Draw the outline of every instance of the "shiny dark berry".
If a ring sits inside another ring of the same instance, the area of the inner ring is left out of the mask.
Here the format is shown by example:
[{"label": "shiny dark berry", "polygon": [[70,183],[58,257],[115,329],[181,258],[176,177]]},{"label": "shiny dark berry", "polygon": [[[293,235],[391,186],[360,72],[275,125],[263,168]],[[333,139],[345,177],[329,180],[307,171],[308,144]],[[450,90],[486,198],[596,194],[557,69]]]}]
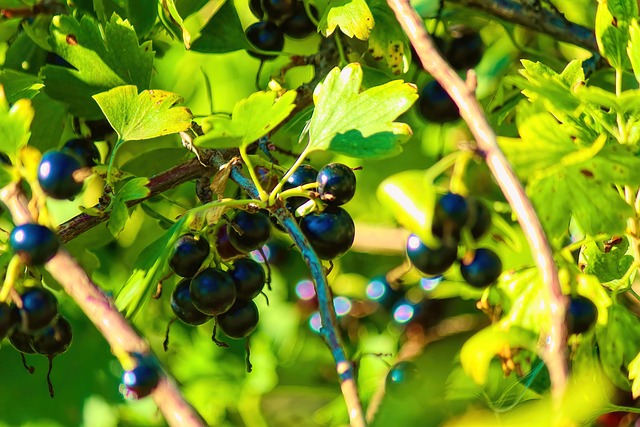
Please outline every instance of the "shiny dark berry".
[{"label": "shiny dark berry", "polygon": [[457,257],[457,245],[447,240],[443,240],[440,247],[436,248],[430,248],[422,242],[418,236],[413,234],[408,237],[406,248],[407,250],[407,255],[413,266],[423,273],[429,275],[438,275],[443,273],[451,267]]},{"label": "shiny dark berry", "polygon": [[266,281],[266,274],[264,269],[261,264],[250,258],[242,258],[234,261],[232,268],[228,272],[231,276],[236,286],[236,293],[237,299],[246,300],[251,300],[261,293]]},{"label": "shiny dark berry", "polygon": [[201,236],[196,237],[189,233],[178,238],[175,243],[173,253],[169,261],[170,268],[178,275],[182,277],[193,277],[198,271],[209,254],[210,250],[210,246],[208,240]]},{"label": "shiny dark berry", "polygon": [[177,284],[172,293],[170,303],[173,312],[177,318],[186,324],[193,325],[199,325],[208,321],[212,317],[198,310],[193,303],[190,292],[190,286],[191,280],[187,279],[183,279]]},{"label": "shiny dark berry", "polygon": [[239,300],[225,313],[217,316],[218,325],[223,332],[230,338],[239,339],[246,337],[252,333],[257,326],[259,319],[259,313],[256,305],[252,300],[247,301]]},{"label": "shiny dark berry", "polygon": [[26,333],[20,331],[16,329],[9,336],[9,341],[14,348],[18,351],[22,353],[29,354],[34,354],[35,352],[32,346],[33,337]]},{"label": "shiny dark berry", "polygon": [[345,204],[353,198],[356,188],[356,178],[352,169],[345,165],[340,163],[330,163],[321,168],[317,176],[317,181],[318,185],[317,190],[322,200],[326,203],[333,206],[339,206]]},{"label": "shiny dark berry", "polygon": [[297,0],[262,0],[262,6],[264,10],[271,19],[278,21],[292,15],[295,12],[298,2]]},{"label": "shiny dark berry", "polygon": [[569,303],[566,317],[567,329],[569,334],[579,334],[584,332],[591,328],[595,323],[597,319],[597,308],[591,300],[578,294],[577,296],[572,297]]},{"label": "shiny dark berry", "polygon": [[10,244],[13,249],[27,265],[38,265],[43,264],[52,258],[57,252],[60,245],[60,241],[54,232],[50,229],[38,224],[29,223],[17,226],[12,231],[10,237]]},{"label": "shiny dark berry", "polygon": [[134,399],[140,399],[150,395],[157,386],[160,378],[158,369],[145,363],[142,363],[133,369],[128,371],[125,371],[122,378],[122,382],[126,389],[126,397]]},{"label": "shiny dark berry", "polygon": [[[284,20],[280,26],[285,35],[297,39],[302,39],[307,37],[316,32],[318,30],[307,14],[303,5],[300,1],[293,15]],[[317,10],[314,6],[310,6],[311,13],[316,17],[318,16]]]},{"label": "shiny dark berry", "polygon": [[3,302],[0,305],[0,341],[13,331],[14,327],[18,325],[19,319],[15,306],[10,306]]},{"label": "shiny dark berry", "polygon": [[432,230],[435,235],[439,237],[450,236],[458,240],[460,230],[467,222],[469,218],[469,207],[466,199],[458,194],[450,193],[446,193],[436,203]]},{"label": "shiny dark berry", "polygon": [[387,375],[385,383],[385,390],[392,395],[405,394],[415,392],[414,389],[418,381],[419,371],[417,367],[413,362],[407,361],[401,361],[391,368]]},{"label": "shiny dark berry", "polygon": [[29,288],[20,296],[22,300],[22,307],[19,311],[21,322],[21,329],[26,332],[34,332],[42,329],[51,324],[58,314],[58,305],[56,297],[49,290],[39,287]]},{"label": "shiny dark berry", "polygon": [[355,235],[355,225],[349,213],[340,207],[329,207],[322,212],[315,212],[305,216],[300,221],[300,227],[303,233],[307,238],[319,258],[326,260],[334,259],[341,256],[347,252],[353,243]]},{"label": "shiny dark berry", "polygon": [[[266,21],[261,21],[251,25],[245,30],[245,34],[249,42],[258,49],[266,51],[281,52],[284,46],[284,36],[282,30],[274,23]],[[249,50],[248,53],[254,57],[263,60],[268,60],[277,57],[277,55],[271,55],[254,52]]]},{"label": "shiny dark berry", "polygon": [[249,0],[249,6],[250,10],[254,16],[261,20],[263,19],[265,13],[262,4],[261,0]]},{"label": "shiny dark berry", "polygon": [[81,168],[80,161],[74,156],[61,151],[48,151],[43,155],[38,168],[38,181],[43,191],[50,197],[57,199],[69,199],[79,194],[82,189],[83,184],[80,182],[76,182],[73,176],[76,171]]},{"label": "shiny dark berry", "polygon": [[207,268],[199,273],[191,280],[190,293],[193,303],[197,309],[206,314],[211,315],[217,315],[225,312],[232,306],[236,299],[236,290],[235,285],[230,275],[226,272],[216,268]]},{"label": "shiny dark berry", "polygon": [[[282,187],[282,191],[292,189],[306,184],[315,183],[319,172],[312,166],[308,164],[301,164],[288,179]],[[308,199],[304,197],[291,197],[286,199],[287,207],[288,210],[293,213],[299,207],[307,201]]]},{"label": "shiny dark berry", "polygon": [[36,353],[51,356],[55,356],[64,353],[70,346],[72,339],[72,329],[70,324],[64,317],[58,317],[58,319],[52,324],[34,336],[31,345]]},{"label": "shiny dark berry", "polygon": [[67,141],[63,146],[61,151],[65,152],[74,156],[80,161],[82,166],[87,167],[92,167],[96,165],[96,162],[100,162],[100,153],[94,142],[92,140],[84,138],[76,138]]},{"label": "shiny dark berry", "polygon": [[452,40],[446,53],[446,59],[455,70],[467,70],[475,67],[481,61],[484,51],[484,45],[479,33],[474,31],[467,30]]},{"label": "shiny dark berry", "polygon": [[462,276],[466,282],[475,287],[484,287],[494,282],[500,275],[502,271],[502,263],[498,255],[490,249],[484,248],[476,249],[472,257],[465,256],[462,260],[460,267],[460,271]]},{"label": "shiny dark berry", "polygon": [[237,249],[233,245],[230,240],[227,230],[227,226],[223,225],[216,230],[215,237],[215,247],[218,254],[223,260],[231,259],[239,256],[244,254]]},{"label": "shiny dark berry", "polygon": [[247,253],[260,248],[268,241],[271,236],[271,227],[268,215],[263,212],[250,213],[243,210],[237,210],[227,227],[227,231],[230,241],[237,250]]},{"label": "shiny dark berry", "polygon": [[469,218],[468,225],[474,239],[479,239],[490,229],[492,222],[491,213],[486,205],[481,201],[474,198],[468,199],[469,209]]},{"label": "shiny dark berry", "polygon": [[423,89],[420,94],[418,105],[419,111],[426,120],[437,123],[444,123],[454,121],[460,118],[459,110],[457,106],[448,94],[437,81],[433,80],[428,83]]}]

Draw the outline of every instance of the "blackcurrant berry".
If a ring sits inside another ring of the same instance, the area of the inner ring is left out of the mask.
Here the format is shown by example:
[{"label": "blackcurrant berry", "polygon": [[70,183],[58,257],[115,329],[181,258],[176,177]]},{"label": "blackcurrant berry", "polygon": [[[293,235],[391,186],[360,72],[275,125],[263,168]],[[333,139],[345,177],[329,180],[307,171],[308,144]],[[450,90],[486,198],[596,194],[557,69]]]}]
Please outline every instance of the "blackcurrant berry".
[{"label": "blackcurrant berry", "polygon": [[474,198],[468,199],[469,211],[469,220],[468,224],[473,238],[477,240],[485,234],[490,229],[492,222],[491,213],[485,204],[481,201]]},{"label": "blackcurrant berry", "polygon": [[578,295],[571,298],[568,308],[566,316],[567,329],[569,334],[579,334],[585,332],[594,325],[597,319],[597,308],[591,300],[582,296]]},{"label": "blackcurrant berry", "polygon": [[502,271],[502,263],[498,255],[490,249],[484,248],[480,248],[475,250],[472,257],[466,256],[463,258],[460,266],[460,272],[466,282],[475,287],[484,287],[494,282],[500,275]]},{"label": "blackcurrant berry", "polygon": [[192,301],[196,308],[203,313],[210,315],[217,315],[225,312],[232,306],[236,299],[236,294],[235,285],[230,275],[226,272],[216,268],[207,268],[199,273],[191,280],[190,289],[190,293]]},{"label": "blackcurrant berry", "polygon": [[35,352],[32,346],[33,338],[32,336],[26,333],[20,331],[16,328],[9,336],[9,341],[14,348],[18,351],[22,353],[29,354],[34,354]]},{"label": "blackcurrant berry", "polygon": [[251,300],[261,293],[266,281],[266,276],[264,268],[259,263],[252,259],[248,258],[242,258],[235,261],[232,268],[227,272],[231,275],[236,287],[236,293],[237,299],[246,300]]},{"label": "blackcurrant berry", "polygon": [[[301,164],[294,172],[285,183],[282,188],[283,191],[295,188],[306,184],[315,183],[319,172],[312,166],[308,164]],[[286,199],[287,207],[288,210],[293,213],[299,207],[307,201],[308,199],[304,197],[291,197]]]},{"label": "blackcurrant berry", "polygon": [[452,237],[457,241],[459,238],[459,233],[461,229],[467,222],[469,218],[469,208],[466,199],[458,194],[450,193],[446,193],[436,203],[432,228],[432,232],[437,236],[441,238],[445,236]]},{"label": "blackcurrant berry", "polygon": [[0,152],[0,165],[11,166],[12,164],[12,163],[9,157],[6,153],[2,152]]},{"label": "blackcurrant berry", "polygon": [[22,300],[22,307],[19,311],[21,322],[20,326],[23,331],[30,333],[38,331],[46,327],[51,324],[58,314],[58,303],[56,298],[49,290],[39,287],[29,288],[20,296]]},{"label": "blackcurrant berry", "polygon": [[0,304],[0,341],[4,338],[9,334],[10,334],[19,321],[19,316],[16,311],[15,306],[10,306],[6,303],[2,302]]},{"label": "blackcurrant berry", "polygon": [[249,3],[249,7],[254,16],[259,19],[262,20],[264,16],[265,12],[262,6],[261,0],[250,0]]},{"label": "blackcurrant berry", "polygon": [[231,259],[239,256],[244,254],[237,249],[235,247],[231,242],[227,230],[227,226],[223,225],[218,228],[215,234],[215,247],[218,254],[223,260]]},{"label": "blackcurrant berry", "polygon": [[64,353],[70,346],[72,339],[72,329],[70,324],[64,317],[58,317],[55,323],[45,328],[45,329],[34,336],[31,345],[36,353],[49,356],[55,356]]},{"label": "blackcurrant berry", "polygon": [[339,206],[344,204],[351,200],[355,193],[356,187],[356,178],[352,169],[345,165],[340,163],[330,163],[321,168],[317,176],[317,181],[318,185],[317,190],[322,200],[326,203],[332,206]]},{"label": "blackcurrant berry", "polygon": [[479,33],[468,29],[457,37],[453,38],[446,53],[446,59],[455,70],[467,70],[475,67],[481,61],[484,51],[484,45]]},{"label": "blackcurrant berry", "polygon": [[[251,25],[245,30],[245,34],[249,42],[258,49],[266,51],[281,52],[284,46],[284,36],[282,31],[275,23],[262,21]],[[248,51],[249,55],[262,60],[268,60],[277,57],[277,55],[271,55]]]},{"label": "blackcurrant berry", "polygon": [[76,138],[67,141],[63,146],[61,151],[65,152],[74,156],[79,160],[84,167],[92,167],[96,165],[96,162],[100,162],[100,153],[94,142],[92,140],[84,138]]},{"label": "blackcurrant berry", "polygon": [[348,251],[353,243],[355,235],[355,225],[350,215],[343,209],[339,207],[329,207],[321,212],[315,212],[305,216],[300,221],[300,227],[303,233],[307,238],[319,258],[326,260],[334,259],[341,256]]},{"label": "blackcurrant berry", "polygon": [[448,94],[437,81],[433,80],[428,83],[423,89],[419,97],[418,107],[421,114],[427,121],[438,123],[444,123],[454,121],[460,118],[459,110],[457,106]]},{"label": "blackcurrant berry", "polygon": [[225,313],[217,316],[218,327],[230,338],[239,339],[246,337],[254,331],[257,326],[259,319],[259,313],[256,304],[252,301],[247,301],[239,300]]},{"label": "blackcurrant berry", "polygon": [[233,217],[227,227],[227,231],[230,241],[236,249],[245,253],[261,248],[267,242],[271,236],[271,230],[270,221],[268,215],[263,212],[259,211],[255,213],[250,213],[243,210],[238,210]]},{"label": "blackcurrant berry", "polygon": [[74,173],[82,167],[78,159],[72,155],[59,151],[49,151],[43,155],[38,168],[38,181],[43,191],[49,196],[56,199],[68,199],[77,195],[82,189],[83,184],[74,179]]},{"label": "blackcurrant berry", "polygon": [[201,236],[197,237],[189,233],[178,238],[174,244],[173,253],[169,261],[170,268],[178,275],[182,277],[193,277],[198,271],[209,254],[210,250],[210,246],[208,240]]},{"label": "blackcurrant berry", "polygon": [[406,247],[407,251],[407,255],[413,266],[423,273],[429,275],[438,275],[443,273],[451,267],[457,257],[457,245],[447,240],[443,240],[440,247],[436,248],[430,248],[422,242],[417,235],[411,234],[408,239]]},{"label": "blackcurrant berry", "polygon": [[60,246],[60,242],[55,233],[50,229],[38,224],[29,223],[17,226],[12,231],[10,237],[10,244],[13,249],[21,258],[26,265],[38,265],[43,264],[52,258],[57,252]]},{"label": "blackcurrant berry", "polygon": [[125,371],[122,378],[122,382],[126,389],[126,398],[139,399],[149,396],[159,383],[160,376],[157,368],[149,365],[149,364],[143,362],[130,371]]},{"label": "blackcurrant berry", "polygon": [[264,10],[270,18],[274,20],[279,21],[290,16],[295,12],[298,1],[296,0],[262,0],[262,6]]},{"label": "blackcurrant berry", "polygon": [[413,362],[407,361],[401,361],[391,368],[387,375],[385,383],[385,390],[392,395],[405,394],[415,392],[414,388],[417,383],[419,372],[418,368]]},{"label": "blackcurrant berry", "polygon": [[[284,20],[280,26],[286,36],[297,39],[305,38],[317,31],[317,29],[307,14],[303,5],[300,1],[293,15]],[[310,6],[311,13],[316,17],[318,16],[317,10],[314,6]]]},{"label": "blackcurrant berry", "polygon": [[191,298],[190,289],[191,280],[187,279],[183,279],[175,287],[171,295],[170,304],[173,312],[177,318],[186,324],[196,326],[207,322],[212,317],[203,313],[196,308]]}]

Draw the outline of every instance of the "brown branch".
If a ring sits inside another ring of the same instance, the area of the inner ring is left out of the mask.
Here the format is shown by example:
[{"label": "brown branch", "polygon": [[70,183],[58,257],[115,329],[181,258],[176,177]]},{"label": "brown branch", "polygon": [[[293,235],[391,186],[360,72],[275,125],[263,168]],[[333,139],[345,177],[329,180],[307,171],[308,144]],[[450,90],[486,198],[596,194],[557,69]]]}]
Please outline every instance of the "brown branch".
[{"label": "brown branch", "polygon": [[425,70],[431,74],[449,94],[459,108],[461,114],[475,138],[479,148],[484,154],[487,164],[516,215],[521,226],[525,233],[548,293],[551,322],[550,330],[542,332],[541,340],[543,347],[541,354],[549,370],[554,398],[559,402],[565,391],[568,374],[567,360],[565,356],[566,330],[564,323],[567,301],[562,292],[552,251],[534,209],[521,184],[498,146],[495,133],[490,126],[482,109],[473,93],[465,83],[440,55],[425,28],[422,20],[407,0],[387,0],[419,56]]},{"label": "brown branch", "polygon": [[[63,247],[58,252],[45,266],[54,278],[75,301],[108,342],[113,350],[124,351],[129,353],[152,354],[148,343],[138,335],[103,292],[95,285],[83,270]],[[152,392],[152,396],[169,425],[183,427],[188,426],[193,427],[206,426],[205,422],[195,410],[184,398],[174,382],[168,375],[164,372],[156,389]],[[0,191],[0,197],[11,213],[15,224],[17,225],[33,221],[28,209],[28,201],[22,191],[17,184],[10,184]]]}]

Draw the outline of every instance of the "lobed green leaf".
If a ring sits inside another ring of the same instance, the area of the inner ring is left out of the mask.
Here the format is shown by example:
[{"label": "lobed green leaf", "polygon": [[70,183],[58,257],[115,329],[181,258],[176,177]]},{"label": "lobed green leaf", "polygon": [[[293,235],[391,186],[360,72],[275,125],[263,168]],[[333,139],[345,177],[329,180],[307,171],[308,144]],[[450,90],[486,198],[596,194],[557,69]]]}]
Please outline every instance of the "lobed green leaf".
[{"label": "lobed green leaf", "polygon": [[361,40],[368,40],[371,31],[374,27],[374,18],[365,0],[330,0],[330,1],[321,18],[318,27],[325,37],[330,36],[338,26],[342,32],[349,37],[354,37]]}]

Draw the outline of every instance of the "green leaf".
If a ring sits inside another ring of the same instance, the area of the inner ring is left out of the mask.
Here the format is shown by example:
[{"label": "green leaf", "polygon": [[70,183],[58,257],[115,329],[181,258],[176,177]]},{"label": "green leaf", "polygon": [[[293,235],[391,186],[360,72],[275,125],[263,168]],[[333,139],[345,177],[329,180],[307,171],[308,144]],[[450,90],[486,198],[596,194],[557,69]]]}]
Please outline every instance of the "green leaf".
[{"label": "green leaf", "polygon": [[396,75],[406,72],[410,61],[409,57],[410,47],[408,40],[393,12],[389,7],[386,2],[377,0],[378,1],[372,2],[371,11],[376,24],[371,33],[369,39],[369,52],[375,61],[382,61],[381,65],[392,73]]},{"label": "green leaf", "polygon": [[630,283],[621,283],[620,280],[627,272],[633,261],[633,252],[626,237],[622,237],[621,242],[614,245],[610,245],[605,249],[604,243],[589,242],[582,247],[579,260],[580,264],[584,266],[584,273],[591,274],[597,277],[600,282],[604,285],[615,291],[621,288],[623,289],[628,287]]},{"label": "green leaf", "polygon": [[330,36],[338,26],[342,32],[349,37],[355,37],[361,40],[367,40],[371,31],[374,27],[374,18],[365,0],[331,0],[326,8],[318,26],[319,29],[325,37]]},{"label": "green leaf", "polygon": [[167,267],[169,257],[173,248],[173,244],[186,228],[185,224],[187,216],[184,216],[161,236],[144,249],[136,260],[133,272],[115,299],[115,303],[118,309],[124,313],[126,317],[131,318],[135,316],[151,296],[163,274]]},{"label": "green leaf", "polygon": [[125,4],[125,11],[127,19],[131,21],[131,23],[136,30],[138,37],[141,38],[151,31],[152,28],[156,21],[157,15],[157,0],[127,0]]},{"label": "green leaf", "polygon": [[114,199],[111,204],[111,211],[107,226],[109,230],[113,236],[118,236],[119,234],[124,228],[129,217],[129,212],[125,202],[120,199]]},{"label": "green leaf", "polygon": [[5,166],[0,166],[0,188],[3,188],[10,183],[15,180],[15,176],[11,173],[10,168]]},{"label": "green leaf", "polygon": [[604,0],[599,2],[596,14],[596,20],[595,27],[596,39],[600,52],[608,61],[613,68],[617,70],[623,70],[629,68],[630,62],[626,52],[630,36],[629,33],[629,25],[631,18],[637,16],[637,5],[634,0]]},{"label": "green leaf", "polygon": [[308,150],[328,150],[354,157],[366,158],[390,156],[401,152],[400,144],[408,139],[412,133],[411,128],[406,124],[393,121],[401,114],[408,110],[418,97],[415,85],[397,80],[359,92],[363,76],[362,70],[359,64],[353,62],[343,69],[335,68],[329,73],[323,83],[318,84],[314,92],[315,109],[310,122],[309,133],[310,140]]},{"label": "green leaf", "polygon": [[629,42],[627,48],[627,54],[629,58],[636,79],[640,84],[640,26],[638,23],[637,19],[632,19],[629,29]]},{"label": "green leaf", "polygon": [[20,149],[26,145],[30,137],[30,129],[34,116],[34,110],[30,100],[25,99],[21,99],[17,101],[10,107],[0,87],[0,142],[0,150],[6,153],[14,164],[18,164],[17,160]]},{"label": "green leaf", "polygon": [[182,98],[176,94],[160,90],[145,90],[139,94],[135,86],[128,85],[118,87],[93,96],[95,100],[111,125],[118,134],[121,140],[128,141],[148,139],[187,130],[191,126],[192,114],[186,107],[176,107],[175,104],[182,102]]},{"label": "green leaf", "polygon": [[[232,0],[227,0],[206,24],[200,28],[200,15],[196,14],[192,15],[186,19],[184,24],[186,29],[192,33],[190,47],[185,38],[185,45],[192,50],[199,52],[210,53],[224,53],[251,48],[244,33],[243,27],[235,7]],[[191,29],[194,25],[196,29]]]},{"label": "green leaf", "polygon": [[436,196],[434,186],[425,180],[425,172],[409,170],[392,175],[383,181],[377,189],[377,197],[381,204],[387,208],[394,216],[398,223],[411,232],[417,234],[424,243],[438,245],[431,232],[431,228]]},{"label": "green leaf", "polygon": [[295,107],[296,91],[288,91],[276,100],[276,92],[261,92],[254,93],[248,98],[238,101],[234,107],[231,118],[216,116],[211,116],[204,119],[202,127],[205,134],[194,141],[197,146],[221,148],[226,147],[237,147],[255,142],[260,138],[266,135],[282,122],[287,119]]},{"label": "green leaf", "polygon": [[149,182],[148,178],[141,177],[132,179],[126,182],[122,188],[118,191],[116,197],[126,202],[135,200],[147,197],[150,193],[150,190],[147,186]]},{"label": "green leaf", "polygon": [[628,369],[629,373],[628,376],[632,383],[632,392],[634,399],[637,399],[640,394],[640,352],[629,364]]},{"label": "green leaf", "polygon": [[640,348],[640,331],[638,328],[638,320],[637,316],[629,311],[623,306],[619,304],[613,304],[609,310],[609,320],[606,327],[600,327],[596,328],[596,335],[599,347],[600,360],[603,368],[608,378],[618,387],[624,390],[629,390],[630,385],[626,368],[636,357]]},{"label": "green leaf", "polygon": [[20,99],[31,99],[37,95],[44,86],[42,80],[33,75],[8,69],[0,71],[0,85],[3,86],[8,103],[13,103]]},{"label": "green leaf", "polygon": [[[45,91],[53,98],[70,104],[72,113],[84,117],[92,117],[99,116],[99,110],[91,97],[96,94],[121,85],[133,84],[140,90],[148,89],[150,81],[154,55],[150,41],[139,45],[135,29],[127,22],[115,15],[103,27],[90,15],[84,15],[79,21],[67,14],[53,17],[51,28],[52,37],[48,40],[52,50],[78,70],[56,66],[46,66],[41,70],[45,81]],[[67,90],[71,86],[75,90]]]},{"label": "green leaf", "polygon": [[150,189],[146,186],[149,182],[148,178],[141,177],[129,180],[124,185],[117,193],[111,204],[111,214],[107,225],[112,235],[117,236],[124,228],[129,216],[129,212],[126,203],[130,201],[147,197],[150,193]]}]

